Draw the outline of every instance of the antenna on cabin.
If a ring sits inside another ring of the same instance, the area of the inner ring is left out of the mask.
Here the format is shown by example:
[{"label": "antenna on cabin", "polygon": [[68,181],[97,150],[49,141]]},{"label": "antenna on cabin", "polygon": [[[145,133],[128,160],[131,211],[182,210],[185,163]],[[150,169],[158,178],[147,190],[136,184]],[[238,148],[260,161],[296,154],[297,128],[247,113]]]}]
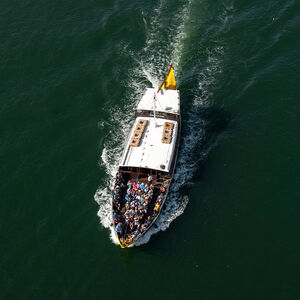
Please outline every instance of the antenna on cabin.
[{"label": "antenna on cabin", "polygon": [[154,94],[154,99],[153,97],[154,103],[153,107],[154,117],[154,123],[155,127],[157,127],[156,118],[156,96],[157,98],[155,91]]}]

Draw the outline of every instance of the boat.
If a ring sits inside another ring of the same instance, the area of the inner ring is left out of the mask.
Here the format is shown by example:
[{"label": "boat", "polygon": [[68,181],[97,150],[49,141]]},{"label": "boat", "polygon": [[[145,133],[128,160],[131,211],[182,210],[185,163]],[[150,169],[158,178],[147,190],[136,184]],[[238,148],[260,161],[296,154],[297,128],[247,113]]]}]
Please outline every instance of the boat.
[{"label": "boat", "polygon": [[169,70],[164,80],[158,88],[147,88],[137,103],[134,108],[135,120],[127,140],[122,157],[119,164],[113,190],[112,205],[113,225],[114,231],[121,248],[132,246],[148,231],[155,222],[162,210],[168,194],[174,173],[179,145],[181,126],[180,103],[180,93],[178,89],[177,91],[173,65],[169,65]]}]

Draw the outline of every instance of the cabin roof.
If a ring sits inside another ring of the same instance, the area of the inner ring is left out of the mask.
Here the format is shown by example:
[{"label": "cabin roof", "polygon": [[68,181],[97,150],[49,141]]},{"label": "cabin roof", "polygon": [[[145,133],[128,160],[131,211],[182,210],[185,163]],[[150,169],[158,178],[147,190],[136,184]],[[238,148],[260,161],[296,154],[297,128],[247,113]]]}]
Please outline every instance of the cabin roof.
[{"label": "cabin roof", "polygon": [[[154,110],[154,102],[155,104],[155,111],[160,112],[164,112],[174,114],[179,114],[180,112],[180,98],[179,91],[177,90],[161,90],[158,94],[156,89],[152,88],[147,88],[144,94],[139,102],[136,106],[135,110]],[[156,96],[155,102],[154,99],[154,93]]]},{"label": "cabin roof", "polygon": [[[131,131],[123,156],[121,161],[120,166],[126,166],[146,168],[154,169],[169,172],[175,151],[177,132],[178,134],[178,125],[177,121],[168,120],[160,118],[142,117],[137,117]],[[147,125],[140,140],[139,146],[134,147],[129,145],[135,133],[135,129],[139,121],[140,120],[147,120]],[[163,143],[162,141],[164,126],[166,122],[172,123],[173,125],[172,137],[170,143]]]}]

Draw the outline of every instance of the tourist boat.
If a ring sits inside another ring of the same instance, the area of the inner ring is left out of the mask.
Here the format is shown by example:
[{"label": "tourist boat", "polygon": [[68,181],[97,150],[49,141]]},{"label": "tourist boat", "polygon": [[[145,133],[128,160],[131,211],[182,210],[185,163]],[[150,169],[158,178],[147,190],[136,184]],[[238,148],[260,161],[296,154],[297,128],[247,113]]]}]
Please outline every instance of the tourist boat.
[{"label": "tourist boat", "polygon": [[150,88],[146,89],[134,108],[135,116],[135,120],[129,135],[119,166],[114,186],[112,204],[113,224],[115,233],[121,247],[125,248],[132,245],[147,232],[158,217],[161,212],[169,191],[175,167],[179,143],[181,126],[180,107],[180,94],[176,87],[174,72],[174,68],[170,64],[168,73],[165,77],[165,79],[158,89]]}]

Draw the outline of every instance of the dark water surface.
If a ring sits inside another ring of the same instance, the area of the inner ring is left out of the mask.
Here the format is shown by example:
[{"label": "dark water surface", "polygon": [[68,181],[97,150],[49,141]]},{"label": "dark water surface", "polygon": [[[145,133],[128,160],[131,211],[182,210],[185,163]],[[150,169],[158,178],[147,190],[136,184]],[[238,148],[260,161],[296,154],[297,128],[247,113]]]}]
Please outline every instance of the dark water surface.
[{"label": "dark water surface", "polygon": [[[2,1],[0,5],[0,98],[0,139],[1,178],[0,203],[0,299],[273,299],[300,299],[299,252],[300,170],[299,166],[300,60],[300,2],[296,0],[213,0],[85,1],[28,1]],[[133,120],[132,109],[144,88],[158,85],[170,62],[174,63],[178,87],[181,92],[183,123],[182,140],[174,183],[164,212],[155,226],[137,247],[121,250],[110,237],[110,188],[126,137]]]}]

